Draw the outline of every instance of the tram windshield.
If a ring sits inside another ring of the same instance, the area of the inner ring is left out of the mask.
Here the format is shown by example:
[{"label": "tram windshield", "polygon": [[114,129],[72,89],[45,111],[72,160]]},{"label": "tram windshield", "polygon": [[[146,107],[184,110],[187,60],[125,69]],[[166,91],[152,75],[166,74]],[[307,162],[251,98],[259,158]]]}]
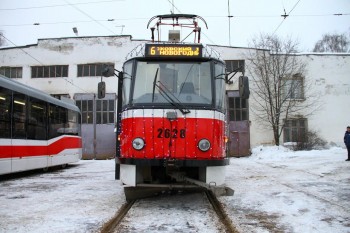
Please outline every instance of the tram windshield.
[{"label": "tram windshield", "polygon": [[153,62],[137,61],[136,73],[135,76],[134,87],[131,104],[169,104],[169,102],[177,101],[183,104],[188,104],[211,105],[212,101],[213,91],[212,86],[213,84],[211,76],[210,62],[182,62]]}]

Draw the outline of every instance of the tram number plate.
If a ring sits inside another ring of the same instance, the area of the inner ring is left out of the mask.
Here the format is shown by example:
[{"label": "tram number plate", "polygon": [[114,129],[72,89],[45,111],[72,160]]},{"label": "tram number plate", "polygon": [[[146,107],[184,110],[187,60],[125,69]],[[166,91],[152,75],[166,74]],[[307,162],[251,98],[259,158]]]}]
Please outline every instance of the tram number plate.
[{"label": "tram number plate", "polygon": [[158,131],[157,137],[160,138],[185,138],[186,136],[186,130],[184,129],[179,129],[181,130],[175,129],[170,129],[158,128],[157,133]]}]

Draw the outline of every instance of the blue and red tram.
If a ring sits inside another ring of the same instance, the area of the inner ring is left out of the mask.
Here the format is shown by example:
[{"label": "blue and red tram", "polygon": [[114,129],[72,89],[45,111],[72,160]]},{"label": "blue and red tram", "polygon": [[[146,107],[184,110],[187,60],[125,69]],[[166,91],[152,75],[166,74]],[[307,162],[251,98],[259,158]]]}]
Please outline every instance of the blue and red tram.
[{"label": "blue and red tram", "polygon": [[76,162],[80,160],[82,155],[82,144],[80,130],[80,111],[78,107],[71,102],[59,100],[45,93],[33,88],[27,86],[3,76],[0,76],[0,175],[36,169],[46,169],[53,166],[65,166],[70,163]]}]

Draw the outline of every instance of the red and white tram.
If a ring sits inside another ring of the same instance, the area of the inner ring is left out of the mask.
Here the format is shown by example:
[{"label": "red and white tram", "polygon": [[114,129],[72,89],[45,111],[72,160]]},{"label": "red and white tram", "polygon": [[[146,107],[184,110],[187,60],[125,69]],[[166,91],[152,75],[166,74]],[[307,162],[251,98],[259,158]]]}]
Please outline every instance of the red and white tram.
[{"label": "red and white tram", "polygon": [[[139,190],[145,191],[151,188],[169,187],[173,188],[177,185],[184,187],[189,183],[201,184],[206,187],[213,186],[219,187],[224,184],[225,174],[224,167],[230,163],[226,153],[227,132],[226,115],[226,88],[227,77],[224,61],[216,57],[213,51],[199,43],[200,31],[197,20],[205,21],[197,15],[172,14],[155,16],[150,20],[159,19],[156,23],[157,28],[151,28],[153,42],[144,44],[142,48],[135,49],[133,53],[138,55],[127,60],[123,66],[123,71],[118,73],[119,81],[118,91],[117,130],[116,177],[126,185],[125,190],[127,198]],[[196,35],[195,42],[190,44],[179,42],[178,31],[172,30],[169,36],[170,42],[154,42],[154,30],[159,31],[158,26],[164,25],[191,27]],[[185,20],[185,24],[180,24],[180,20]],[[103,89],[98,91],[103,94]]]},{"label": "red and white tram", "polygon": [[80,160],[82,155],[82,143],[80,133],[80,111],[78,107],[72,103],[59,100],[45,93],[0,75],[0,175],[5,174],[42,168],[46,169],[53,166],[66,165]]}]

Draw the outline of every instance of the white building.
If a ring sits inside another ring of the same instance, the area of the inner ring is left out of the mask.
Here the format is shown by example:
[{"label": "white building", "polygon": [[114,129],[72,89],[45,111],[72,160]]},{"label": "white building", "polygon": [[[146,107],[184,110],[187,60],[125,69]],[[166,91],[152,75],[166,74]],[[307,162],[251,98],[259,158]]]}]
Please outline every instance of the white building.
[{"label": "white building", "polygon": [[[96,99],[97,85],[101,78],[100,73],[105,63],[120,71],[129,52],[137,53],[138,51],[135,47],[146,42],[141,40],[132,40],[130,36],[106,36],[104,37],[81,37],[46,39],[40,39],[37,44],[19,47],[5,48],[0,48],[0,74],[13,78],[20,82],[44,91],[52,95],[68,97],[75,100],[82,112],[82,119],[83,153],[85,158],[98,158],[113,157],[115,148],[115,137],[114,133],[117,92],[117,77],[102,78],[106,83],[106,97],[102,100]],[[350,54],[298,54],[302,60],[308,63],[308,71],[306,75],[313,83],[317,91],[321,93],[320,101],[324,104],[322,109],[306,119],[308,128],[317,131],[328,143],[342,145],[342,139],[346,126],[350,124]],[[272,132],[262,128],[255,122],[253,114],[249,114],[249,103],[239,99],[235,84],[227,87],[230,100],[229,111],[237,113],[234,117],[230,117],[230,146],[233,150],[237,150],[233,155],[246,155],[250,148],[262,144],[274,144]],[[249,49],[221,46],[212,46],[227,63],[230,70],[245,63],[246,55]],[[237,73],[233,80],[241,74]]]}]

